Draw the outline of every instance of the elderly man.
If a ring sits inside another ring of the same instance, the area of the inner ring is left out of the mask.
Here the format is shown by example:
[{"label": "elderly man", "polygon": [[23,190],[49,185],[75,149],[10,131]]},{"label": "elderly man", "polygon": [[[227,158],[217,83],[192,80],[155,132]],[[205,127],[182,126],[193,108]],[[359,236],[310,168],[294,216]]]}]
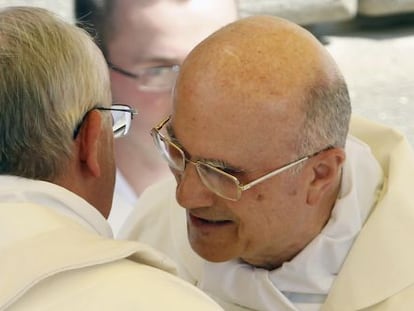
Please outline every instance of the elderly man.
[{"label": "elderly man", "polygon": [[113,137],[125,135],[128,131],[134,111],[127,106],[111,105],[111,94],[109,90],[109,75],[104,58],[89,36],[79,29],[58,19],[43,9],[18,7],[6,9],[0,13],[0,190],[0,310],[219,310],[218,306],[207,296],[184,281],[162,270],[174,271],[167,259],[148,247],[134,242],[113,241],[111,229],[105,219],[110,212],[115,175],[113,148]]},{"label": "elderly man", "polygon": [[[410,310],[414,308],[414,253],[411,249],[414,218],[414,203],[411,197],[411,181],[414,175],[414,154],[408,143],[397,133],[387,128],[356,118],[351,123],[354,136],[348,134],[351,109],[346,85],[335,63],[320,43],[307,31],[287,21],[278,18],[258,16],[240,20],[223,28],[198,45],[190,54],[182,66],[174,92],[173,113],[152,130],[152,135],[159,150],[169,165],[177,183],[176,191],[170,180],[148,189],[142,196],[141,204],[126,225],[121,237],[149,242],[180,263],[180,275],[207,292],[229,310]],[[181,208],[175,203],[174,193]]]},{"label": "elderly man", "polygon": [[[191,49],[203,39],[219,28],[235,20],[237,16],[235,0],[159,0],[153,1],[131,0],[78,0],[78,17],[80,21],[90,22],[96,29],[91,31],[97,33],[98,41],[109,65],[113,98],[117,102],[130,105],[140,111],[140,119],[132,125],[130,136],[115,143],[115,153],[118,169],[113,208],[108,221],[116,233],[130,211],[135,207],[138,197],[147,186],[169,175],[168,167],[158,154],[148,133],[157,121],[171,112],[171,91],[180,64]],[[88,23],[81,23],[86,29],[88,29]]]}]

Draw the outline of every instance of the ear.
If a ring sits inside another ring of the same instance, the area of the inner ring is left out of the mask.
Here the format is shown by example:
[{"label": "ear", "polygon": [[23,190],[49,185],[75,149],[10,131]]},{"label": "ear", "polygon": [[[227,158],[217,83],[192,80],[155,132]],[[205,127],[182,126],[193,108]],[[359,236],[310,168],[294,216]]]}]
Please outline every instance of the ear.
[{"label": "ear", "polygon": [[90,175],[94,177],[99,177],[101,173],[101,169],[99,159],[99,140],[101,133],[102,129],[101,124],[102,123],[101,114],[96,110],[91,110],[86,116],[83,122],[80,130],[78,135],[76,139],[78,144],[78,159],[80,162],[80,166],[84,174]]},{"label": "ear", "polygon": [[307,203],[312,206],[318,205],[322,200],[334,190],[338,184],[338,179],[340,178],[342,166],[345,160],[345,151],[341,148],[334,148],[325,151],[315,157],[311,163],[312,167],[311,176],[307,196]]}]

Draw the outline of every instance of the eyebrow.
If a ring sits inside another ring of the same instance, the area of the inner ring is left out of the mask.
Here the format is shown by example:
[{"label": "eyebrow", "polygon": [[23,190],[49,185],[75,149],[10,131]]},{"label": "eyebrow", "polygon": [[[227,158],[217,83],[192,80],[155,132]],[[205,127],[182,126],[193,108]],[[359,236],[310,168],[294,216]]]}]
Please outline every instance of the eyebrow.
[{"label": "eyebrow", "polygon": [[176,58],[156,57],[153,57],[149,58],[140,58],[134,59],[134,63],[135,65],[142,64],[146,64],[151,65],[148,67],[157,66],[167,66],[178,65],[182,62],[180,60]]},{"label": "eyebrow", "polygon": [[[228,173],[230,172],[237,173],[242,173],[246,172],[245,170],[238,167],[236,167],[222,160],[203,158],[197,158],[197,161],[208,164],[214,167],[222,170]],[[174,131],[170,123],[169,122],[166,126],[167,133],[171,141],[183,150],[186,156],[186,157],[190,158],[190,155],[178,140],[175,135]]]}]

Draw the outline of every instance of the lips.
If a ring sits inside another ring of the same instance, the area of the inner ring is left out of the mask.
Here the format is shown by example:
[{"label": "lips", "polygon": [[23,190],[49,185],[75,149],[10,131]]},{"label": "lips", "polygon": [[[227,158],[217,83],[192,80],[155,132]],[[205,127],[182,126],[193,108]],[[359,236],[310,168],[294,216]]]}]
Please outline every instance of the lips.
[{"label": "lips", "polygon": [[207,227],[205,226],[216,227],[230,224],[233,222],[229,220],[225,220],[211,219],[205,218],[194,216],[194,215],[190,213],[189,216],[189,218],[193,226],[194,225],[196,227]]}]

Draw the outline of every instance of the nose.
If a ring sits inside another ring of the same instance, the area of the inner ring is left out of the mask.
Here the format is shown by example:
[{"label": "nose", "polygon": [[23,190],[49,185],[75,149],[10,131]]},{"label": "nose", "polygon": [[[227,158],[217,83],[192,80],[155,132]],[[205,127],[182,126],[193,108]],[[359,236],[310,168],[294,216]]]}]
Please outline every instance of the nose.
[{"label": "nose", "polygon": [[213,202],[214,194],[203,184],[193,163],[188,162],[182,174],[176,178],[177,180],[176,198],[178,203],[185,208],[190,209],[211,206]]}]

